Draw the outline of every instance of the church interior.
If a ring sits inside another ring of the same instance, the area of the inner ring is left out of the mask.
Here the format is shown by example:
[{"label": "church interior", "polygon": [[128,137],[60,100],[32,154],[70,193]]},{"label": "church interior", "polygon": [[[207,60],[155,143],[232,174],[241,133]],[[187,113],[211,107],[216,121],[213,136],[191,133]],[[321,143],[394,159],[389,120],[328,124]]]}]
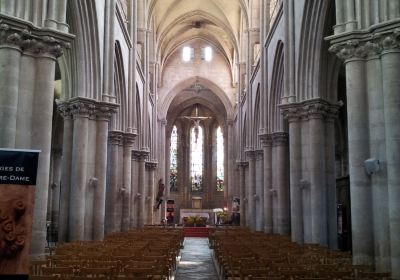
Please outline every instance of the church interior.
[{"label": "church interior", "polygon": [[[334,279],[400,279],[400,0],[71,0],[0,0],[0,276],[30,275],[30,279]],[[1,161],[2,151],[38,151],[37,176],[35,186],[6,185],[2,182],[10,168]]]}]

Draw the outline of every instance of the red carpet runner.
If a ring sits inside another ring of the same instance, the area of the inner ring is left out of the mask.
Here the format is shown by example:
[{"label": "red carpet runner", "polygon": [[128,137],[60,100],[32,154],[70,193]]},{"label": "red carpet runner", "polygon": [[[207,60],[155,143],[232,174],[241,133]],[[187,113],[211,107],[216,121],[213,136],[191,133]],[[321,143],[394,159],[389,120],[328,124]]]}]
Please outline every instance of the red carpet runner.
[{"label": "red carpet runner", "polygon": [[184,227],[184,236],[187,237],[208,237],[208,228],[206,227]]}]

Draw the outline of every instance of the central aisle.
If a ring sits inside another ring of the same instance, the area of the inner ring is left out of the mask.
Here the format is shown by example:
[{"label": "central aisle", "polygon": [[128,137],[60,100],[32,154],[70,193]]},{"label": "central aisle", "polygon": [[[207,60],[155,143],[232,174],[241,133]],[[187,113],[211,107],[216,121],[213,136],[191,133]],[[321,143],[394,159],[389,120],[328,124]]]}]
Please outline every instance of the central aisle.
[{"label": "central aisle", "polygon": [[184,248],[181,252],[181,259],[178,265],[176,276],[175,280],[219,280],[212,260],[211,251],[208,246],[208,238],[197,238],[185,237]]}]

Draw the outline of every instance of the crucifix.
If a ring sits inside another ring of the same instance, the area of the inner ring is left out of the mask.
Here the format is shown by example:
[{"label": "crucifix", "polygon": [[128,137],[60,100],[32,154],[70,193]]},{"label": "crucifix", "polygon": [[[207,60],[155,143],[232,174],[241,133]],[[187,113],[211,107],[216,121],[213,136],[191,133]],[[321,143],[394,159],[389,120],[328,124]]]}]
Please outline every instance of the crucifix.
[{"label": "crucifix", "polygon": [[196,104],[195,111],[195,116],[184,116],[182,117],[190,120],[194,122],[195,141],[196,145],[197,143],[198,136],[200,123],[203,120],[207,119],[211,119],[213,117],[207,117],[199,116],[198,113],[198,107]]}]

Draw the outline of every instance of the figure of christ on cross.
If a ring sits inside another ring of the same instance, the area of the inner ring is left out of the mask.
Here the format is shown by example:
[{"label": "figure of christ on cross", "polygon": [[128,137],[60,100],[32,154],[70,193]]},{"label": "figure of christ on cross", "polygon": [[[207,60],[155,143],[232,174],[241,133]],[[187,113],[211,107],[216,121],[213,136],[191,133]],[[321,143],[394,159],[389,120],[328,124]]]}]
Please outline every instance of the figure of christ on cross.
[{"label": "figure of christ on cross", "polygon": [[209,117],[199,116],[198,113],[198,108],[196,104],[195,111],[195,116],[184,116],[181,118],[185,118],[190,120],[194,122],[195,141],[196,144],[197,142],[198,137],[200,122],[203,120],[210,119],[213,117]]}]

